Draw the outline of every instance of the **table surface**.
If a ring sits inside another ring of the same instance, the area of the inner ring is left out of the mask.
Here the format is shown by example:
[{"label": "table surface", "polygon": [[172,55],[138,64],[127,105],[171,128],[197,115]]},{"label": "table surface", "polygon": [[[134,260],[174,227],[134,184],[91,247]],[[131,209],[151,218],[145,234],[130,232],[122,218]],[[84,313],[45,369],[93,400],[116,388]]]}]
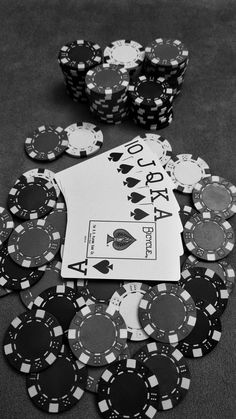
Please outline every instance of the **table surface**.
[{"label": "table surface", "polygon": [[[182,94],[174,104],[175,117],[171,126],[160,132],[172,143],[174,154],[191,153],[208,161],[212,174],[222,176],[236,184],[235,157],[236,153],[235,86],[235,65],[236,13],[236,1],[218,0],[207,1],[167,0],[118,0],[69,0],[65,1],[25,0],[18,1],[0,0],[1,25],[0,30],[1,69],[0,96],[0,137],[1,141],[0,158],[0,203],[5,206],[8,192],[16,178],[25,171],[38,166],[36,162],[29,159],[24,152],[24,140],[28,133],[42,124],[51,123],[65,127],[78,120],[94,122],[85,105],[76,104],[67,97],[57,61],[58,50],[65,42],[76,39],[92,39],[104,47],[115,39],[133,39],[144,45],[159,36],[183,39],[190,51],[190,61]],[[184,401],[172,411],[159,414],[167,419],[218,419],[236,419],[236,289],[230,297],[228,306],[222,318],[223,333],[221,342],[212,353],[201,359],[188,360],[192,378],[190,391]],[[21,419],[43,418],[49,416],[36,409],[28,398],[25,386],[25,377],[13,371],[0,354],[0,417],[6,419]],[[100,125],[104,134],[103,152],[128,141],[144,131],[129,121],[117,126]],[[15,293],[0,300],[0,341],[2,342],[4,331],[15,316],[25,310]],[[87,392],[79,403],[62,417],[81,419],[99,419],[95,397]],[[53,163],[39,165],[58,171],[79,162],[66,155]],[[177,195],[181,204],[190,202],[190,196]],[[234,266],[236,251],[232,251],[228,259]],[[236,216],[230,221],[236,230]],[[138,348],[131,345],[131,352]]]}]

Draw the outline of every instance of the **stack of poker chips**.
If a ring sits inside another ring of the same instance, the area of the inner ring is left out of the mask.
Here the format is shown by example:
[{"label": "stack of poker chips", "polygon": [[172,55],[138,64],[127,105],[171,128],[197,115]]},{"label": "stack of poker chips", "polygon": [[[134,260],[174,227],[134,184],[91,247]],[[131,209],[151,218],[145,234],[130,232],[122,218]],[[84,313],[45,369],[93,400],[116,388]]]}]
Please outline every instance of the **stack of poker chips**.
[{"label": "stack of poker chips", "polygon": [[87,101],[85,90],[85,78],[87,71],[99,64],[103,61],[103,56],[102,51],[99,45],[93,42],[84,40],[76,40],[61,47],[58,57],[58,61],[63,74],[67,92],[72,98],[75,102],[82,101]]},{"label": "stack of poker chips", "polygon": [[106,64],[102,64],[87,72],[85,80],[87,97],[88,97],[91,112],[96,118],[105,123],[118,124],[122,122],[126,119],[129,113],[128,101],[128,97],[127,93],[129,84],[129,74],[125,68],[114,65]]},{"label": "stack of poker chips", "polygon": [[163,77],[152,77],[140,76],[136,82],[129,86],[129,94],[130,106],[134,122],[146,129],[151,130],[157,130],[168,126],[172,122],[173,116],[173,109],[172,105],[174,96],[173,95],[173,90]]},{"label": "stack of poker chips", "polygon": [[145,57],[145,50],[142,45],[135,41],[131,40],[118,40],[113,42],[104,49],[104,62],[115,65],[122,66],[129,72],[130,80],[133,82],[141,75],[143,62]]},{"label": "stack of poker chips", "polygon": [[180,41],[171,39],[160,38],[155,40],[145,48],[145,60],[143,68],[145,76],[159,77],[163,77],[168,81],[169,85],[173,88],[173,92],[175,96],[179,94],[181,90],[184,81],[184,77],[187,67],[189,59],[189,53],[187,49],[184,44]]}]

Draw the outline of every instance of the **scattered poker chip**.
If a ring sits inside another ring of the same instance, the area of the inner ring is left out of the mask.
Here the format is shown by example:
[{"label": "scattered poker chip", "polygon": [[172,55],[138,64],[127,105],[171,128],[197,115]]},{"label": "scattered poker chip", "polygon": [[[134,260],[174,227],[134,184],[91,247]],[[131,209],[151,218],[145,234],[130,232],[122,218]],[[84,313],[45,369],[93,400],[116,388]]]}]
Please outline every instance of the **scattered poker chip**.
[{"label": "scattered poker chip", "polygon": [[179,214],[181,221],[182,225],[184,226],[186,223],[196,212],[193,208],[187,205],[185,205],[179,209]]},{"label": "scattered poker chip", "polygon": [[101,303],[108,304],[115,291],[120,287],[122,286],[122,282],[116,281],[105,281],[88,279],[84,285],[84,286],[80,287],[79,291],[80,293],[84,298],[87,305],[93,304],[96,303]]},{"label": "scattered poker chip", "polygon": [[133,359],[124,360],[118,361],[108,367],[101,376],[98,386],[98,406],[102,416],[106,419],[112,418],[127,419],[137,418],[142,419],[153,418],[157,412],[157,407],[159,396],[159,387],[157,378],[149,368],[140,361]]},{"label": "scattered poker chip", "polygon": [[42,411],[50,413],[60,413],[71,409],[81,398],[83,396],[87,377],[87,372],[85,366],[74,359],[74,357],[66,347],[62,346],[62,350],[57,356],[56,360],[51,367],[44,371],[36,373],[29,374],[26,379],[26,383],[28,394],[34,405]]},{"label": "scattered poker chip", "polygon": [[15,184],[11,189],[8,196],[8,207],[12,213],[19,218],[24,219],[37,219],[44,216],[54,208],[56,204],[57,195],[56,190],[53,183],[41,177],[29,177],[21,176]]},{"label": "scattered poker chip", "polygon": [[190,372],[187,364],[181,352],[177,348],[173,348],[171,345],[153,342],[152,342],[142,347],[138,352],[135,353],[134,358],[143,363],[156,375],[159,385],[159,398],[157,408],[159,411],[172,409],[181,402],[188,392],[190,385]]},{"label": "scattered poker chip", "polygon": [[[99,45],[90,41],[84,40],[76,40],[72,42],[65,45],[61,47],[58,58],[59,64],[66,68],[72,70],[71,73],[73,76],[73,70],[76,70],[76,72],[84,71],[89,68],[96,66],[102,62],[102,53],[101,49]],[[78,73],[74,73],[75,75]]]},{"label": "scattered poker chip", "polygon": [[199,267],[193,267],[186,270],[182,271],[181,276],[179,283],[183,288],[189,292],[195,302],[206,300],[221,314],[222,314],[226,307],[228,302],[229,295],[226,286],[223,281],[217,273],[213,270],[207,268]]},{"label": "scattered poker chip", "polygon": [[151,150],[158,158],[162,165],[163,167],[167,164],[170,159],[172,155],[172,148],[168,140],[160,135],[151,133],[146,133],[137,137],[136,136],[136,140],[140,138],[147,143]]},{"label": "scattered poker chip", "polygon": [[120,314],[123,318],[125,322],[127,329],[127,335],[128,339],[135,341],[139,341],[148,339],[149,337],[145,332],[142,327],[139,320],[138,311],[140,301],[146,293],[150,288],[149,286],[143,283],[139,282],[131,282],[125,284],[121,287],[112,295],[109,306],[113,306]]},{"label": "scattered poker chip", "polygon": [[[87,366],[88,377],[87,380],[86,390],[91,392],[93,393],[97,393],[98,389],[98,384],[101,376],[106,369],[107,368],[106,366],[100,367],[91,367]],[[117,361],[118,361],[131,358],[130,357],[130,352],[127,344],[122,350],[119,355],[118,354]]]},{"label": "scattered poker chip", "polygon": [[184,357],[188,357],[193,358],[202,357],[207,354],[211,352],[216,346],[220,340],[222,328],[221,327],[221,322],[218,316],[217,312],[213,306],[207,302],[197,302],[196,305],[197,315],[197,319],[196,324],[192,332],[176,346],[182,353]]},{"label": "scattered poker chip", "polygon": [[43,125],[36,129],[30,136],[26,138],[25,143],[25,151],[32,159],[42,161],[49,161],[54,160],[64,153],[68,146],[68,139],[67,134],[64,129],[60,127],[56,127],[52,125]]},{"label": "scattered poker chip", "polygon": [[196,322],[196,309],[194,301],[189,293],[185,290],[181,288],[178,284],[160,283],[149,290],[144,296],[140,302],[139,309],[139,320],[145,332],[155,340],[165,343],[173,344],[178,342],[190,334],[194,327]]},{"label": "scattered poker chip", "polygon": [[188,58],[189,54],[188,50],[185,46],[181,41],[177,40],[161,38],[156,39],[149,45],[145,48],[145,52],[148,59],[155,65],[159,65],[165,67],[170,67],[174,68],[178,67],[181,63],[185,63]]},{"label": "scattered poker chip", "polygon": [[165,79],[161,77],[157,78],[153,78],[144,76],[140,76],[135,84],[129,86],[128,90],[132,101],[133,102],[138,105],[141,104],[141,105],[161,107],[169,102],[173,95],[172,89],[165,80]]},{"label": "scattered poker chip", "polygon": [[60,243],[60,235],[53,226],[43,219],[27,221],[17,226],[13,231],[8,242],[8,251],[11,257],[17,264],[26,268],[37,267],[48,263],[54,258],[59,249]]},{"label": "scattered poker chip", "polygon": [[194,187],[192,194],[193,201],[196,208],[199,212],[206,212],[211,211],[224,218],[227,219],[233,216],[236,212],[236,188],[233,184],[221,177],[217,176],[210,176],[203,179],[198,183]]},{"label": "scattered poker chip", "polygon": [[38,282],[44,274],[46,268],[46,264],[37,268],[26,268],[19,265],[14,262],[10,256],[8,250],[8,245],[4,243],[4,246],[0,250],[0,286],[3,287],[3,290],[12,290],[17,291],[24,290],[30,287]]},{"label": "scattered poker chip", "polygon": [[102,64],[87,72],[85,80],[87,88],[90,92],[97,94],[103,94],[107,96],[126,91],[128,87],[129,83],[129,75],[125,68],[121,67],[121,68],[115,65],[106,64]]},{"label": "scattered poker chip", "polygon": [[190,268],[195,267],[202,267],[208,269],[210,269],[216,272],[224,282],[227,288],[229,294],[232,292],[235,284],[235,280],[236,274],[234,268],[230,265],[226,259],[224,260],[220,260],[216,262],[206,262],[202,260],[198,260],[197,258],[192,255],[190,255],[185,261],[183,265],[182,264],[182,269],[183,271]]},{"label": "scattered poker chip", "polygon": [[14,227],[14,223],[12,218],[10,214],[4,207],[0,207],[0,246],[7,240]]},{"label": "scattered poker chip", "polygon": [[56,191],[57,196],[58,198],[60,194],[60,190],[56,181],[54,172],[48,169],[40,168],[36,168],[29,170],[26,172],[24,172],[22,176],[27,177],[25,178],[32,177],[39,177],[45,179],[53,184]]},{"label": "scattered poker chip", "polygon": [[197,257],[209,261],[216,261],[225,257],[233,250],[235,242],[235,237],[233,229],[229,222],[223,218],[211,212],[205,212],[200,214],[196,213],[188,220],[184,226],[183,235],[184,241],[187,249]]},{"label": "scattered poker chip", "polygon": [[62,329],[57,320],[51,313],[48,313],[43,310],[33,310],[22,313],[12,321],[5,334],[3,345],[3,350],[8,362],[17,370],[26,374],[43,370],[47,368],[54,363],[61,349],[62,343]]},{"label": "scattered poker chip", "polygon": [[65,238],[66,229],[67,221],[67,212],[65,204],[61,202],[57,202],[55,207],[45,218],[46,221],[50,224],[54,226],[54,228],[59,232],[62,242]]},{"label": "scattered poker chip", "polygon": [[69,142],[67,147],[66,153],[72,156],[77,157],[84,158],[95,153],[99,151],[102,146],[103,142],[103,134],[99,127],[91,123],[85,122],[80,122],[72,124],[65,129],[68,135]]},{"label": "scattered poker chip", "polygon": [[35,299],[33,304],[32,309],[42,309],[48,312],[53,314],[57,319],[62,327],[63,331],[66,333],[73,318],[80,309],[86,305],[84,298],[75,290],[68,287],[63,284],[55,286],[51,287],[45,290]]},{"label": "scattered poker chip", "polygon": [[208,165],[203,159],[199,158],[195,158],[190,154],[180,154],[170,159],[166,166],[166,171],[170,176],[175,185],[177,190],[184,193],[192,193],[193,187],[203,178],[210,175],[210,170]]},{"label": "scattered poker chip", "polygon": [[75,316],[70,325],[68,333],[68,338],[71,350],[81,363],[93,366],[100,366],[113,363],[121,352],[126,342],[127,332],[123,318],[111,307],[104,304],[95,304],[82,308]]},{"label": "scattered poker chip", "polygon": [[106,63],[124,66],[124,68],[128,70],[132,70],[136,68],[141,65],[144,59],[145,55],[145,51],[141,44],[135,41],[131,40],[118,40],[113,42],[105,48],[104,53],[104,59]]}]

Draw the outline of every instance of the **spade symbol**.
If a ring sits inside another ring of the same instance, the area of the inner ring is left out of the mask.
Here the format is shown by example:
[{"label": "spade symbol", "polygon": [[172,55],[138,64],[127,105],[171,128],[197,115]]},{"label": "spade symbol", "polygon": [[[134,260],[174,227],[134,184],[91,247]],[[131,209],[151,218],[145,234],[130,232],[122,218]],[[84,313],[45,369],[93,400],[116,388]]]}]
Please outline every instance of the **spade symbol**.
[{"label": "spade symbol", "polygon": [[132,203],[137,203],[139,202],[144,198],[146,197],[138,193],[134,192],[133,191],[130,195],[129,197],[128,195],[128,200],[131,200]]},{"label": "spade symbol", "polygon": [[140,220],[144,218],[149,215],[149,214],[145,212],[140,209],[136,208],[133,212],[130,213],[131,217],[132,215],[135,220]]},{"label": "spade symbol", "polygon": [[122,183],[125,185],[127,185],[127,187],[131,188],[138,184],[141,181],[139,180],[131,177],[127,177],[125,182]]},{"label": "spade symbol", "polygon": [[114,152],[110,154],[108,158],[109,162],[110,161],[116,162],[119,161],[123,154],[124,153],[118,153]]},{"label": "spade symbol", "polygon": [[136,241],[136,240],[127,230],[120,228],[118,229],[117,229],[113,232],[113,236],[107,235],[107,245],[111,242],[114,249],[119,251],[127,249],[130,245]]},{"label": "spade symbol", "polygon": [[134,167],[129,165],[123,164],[121,164],[117,170],[117,171],[123,173],[121,174],[126,174]]},{"label": "spade symbol", "polygon": [[104,274],[108,274],[110,269],[111,270],[113,269],[113,265],[110,265],[110,262],[107,260],[103,260],[98,263],[92,266],[100,272]]}]

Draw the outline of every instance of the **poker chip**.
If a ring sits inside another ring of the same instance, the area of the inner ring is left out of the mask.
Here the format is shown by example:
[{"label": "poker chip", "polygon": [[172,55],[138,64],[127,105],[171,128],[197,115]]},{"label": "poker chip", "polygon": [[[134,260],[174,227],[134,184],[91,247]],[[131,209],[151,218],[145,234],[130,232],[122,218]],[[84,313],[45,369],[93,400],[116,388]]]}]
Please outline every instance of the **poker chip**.
[{"label": "poker chip", "polygon": [[[106,369],[107,368],[106,366],[100,367],[93,367],[87,366],[88,377],[87,380],[86,390],[93,393],[97,393],[98,389],[98,384],[101,376]],[[122,350],[119,355],[118,354],[117,361],[118,361],[131,358],[130,357],[130,352],[127,344]]]},{"label": "poker chip", "polygon": [[65,129],[68,135],[69,142],[68,147],[66,151],[70,156],[84,158],[95,153],[99,151],[102,146],[103,142],[103,134],[99,127],[91,123],[85,122],[79,122],[73,124],[69,126]]},{"label": "poker chip", "polygon": [[196,212],[193,208],[187,205],[185,205],[179,209],[179,214],[181,221],[182,225],[184,226],[186,223]]},{"label": "poker chip", "polygon": [[173,113],[172,111],[168,117],[163,119],[164,120],[159,120],[156,122],[146,121],[142,118],[136,117],[138,116],[133,117],[133,121],[138,125],[146,130],[157,130],[162,129],[167,127],[172,123],[173,119]]},{"label": "poker chip", "polygon": [[161,283],[151,288],[146,294],[145,294],[140,302],[139,309],[139,320],[145,332],[155,340],[165,343],[173,344],[178,342],[190,334],[194,327],[196,322],[196,310],[194,301],[189,293],[185,290],[181,288],[178,284]]},{"label": "poker chip", "polygon": [[14,223],[12,218],[8,211],[3,207],[0,207],[0,246],[7,240],[14,227]]},{"label": "poker chip", "polygon": [[236,212],[236,188],[233,184],[221,177],[217,176],[210,176],[203,179],[195,185],[192,194],[193,201],[196,208],[199,212],[207,212],[211,211],[224,218],[227,219],[233,216]]},{"label": "poker chip", "polygon": [[93,366],[99,366],[109,364],[115,361],[125,344],[127,336],[127,330],[123,318],[111,307],[104,304],[94,304],[83,308],[74,317],[70,325],[68,333],[68,338],[71,350],[80,362]]},{"label": "poker chip", "polygon": [[81,40],[76,40],[72,42],[62,46],[59,53],[58,59],[59,63],[70,70],[72,75],[78,73],[73,73],[73,69],[77,71],[77,72],[86,70],[92,66],[96,66],[101,63],[102,59],[102,52],[100,46],[96,43],[91,42],[93,41]]},{"label": "poker chip", "polygon": [[24,290],[30,287],[38,282],[44,274],[46,268],[46,264],[37,268],[26,268],[19,265],[14,262],[10,256],[8,250],[8,245],[4,243],[4,246],[0,250],[0,285],[2,288],[2,292],[4,296],[7,292],[8,294],[10,289],[16,291]]},{"label": "poker chip", "polygon": [[105,281],[88,279],[84,284],[84,286],[81,286],[79,291],[80,293],[84,298],[87,305],[98,303],[108,304],[115,291],[120,287],[122,286],[122,282],[116,281]]},{"label": "poker chip", "polygon": [[182,271],[181,276],[179,283],[185,290],[187,290],[195,302],[206,300],[221,314],[222,314],[226,307],[228,302],[229,295],[226,286],[224,282],[216,272],[210,269],[201,267],[193,267],[186,270]]},{"label": "poker chip", "polygon": [[197,319],[196,324],[192,332],[185,338],[176,346],[182,353],[184,357],[194,358],[201,357],[211,352],[216,346],[220,340],[222,331],[220,319],[218,317],[217,312],[213,306],[207,302],[197,302],[196,305],[197,315]]},{"label": "poker chip", "polygon": [[145,48],[145,52],[148,59],[155,65],[159,65],[164,67],[168,67],[175,68],[181,64],[181,63],[185,63],[188,58],[189,54],[188,50],[185,46],[181,41],[163,38],[156,39],[149,45]]},{"label": "poker chip", "polygon": [[156,375],[159,385],[159,396],[157,408],[159,411],[172,409],[181,402],[186,395],[190,387],[190,372],[187,364],[181,352],[177,348],[173,348],[171,345],[153,342],[152,342],[142,347],[138,352],[135,353],[134,358],[143,363]]},{"label": "poker chip", "polygon": [[35,130],[30,136],[26,138],[25,143],[25,151],[32,159],[42,161],[50,161],[54,160],[64,153],[68,146],[68,139],[67,134],[64,129],[60,127],[56,127],[52,125],[42,125]]},{"label": "poker chip", "polygon": [[216,261],[225,257],[233,250],[235,242],[235,237],[233,229],[229,222],[223,218],[211,212],[206,212],[199,214],[195,214],[188,220],[184,226],[183,235],[184,241],[187,249],[197,257],[209,261]]},{"label": "poker chip", "polygon": [[43,310],[33,310],[22,313],[12,321],[5,334],[3,345],[3,349],[7,360],[11,365],[14,368],[20,372],[28,374],[32,372],[37,372],[46,369],[55,362],[62,346],[62,329],[57,320],[51,313],[48,313]]},{"label": "poker chip", "polygon": [[174,183],[177,190],[184,193],[192,193],[193,187],[203,178],[210,175],[210,171],[209,167],[205,161],[199,157],[195,158],[190,154],[180,154],[170,159],[166,166],[166,170],[169,175]]},{"label": "poker chip", "polygon": [[108,367],[101,376],[98,386],[98,406],[102,416],[106,419],[116,417],[120,419],[124,418],[127,419],[138,418],[143,419],[150,418],[154,418],[157,411],[157,407],[159,396],[159,387],[157,378],[149,368],[138,360],[132,359],[118,361]]},{"label": "poker chip", "polygon": [[135,341],[147,340],[149,336],[148,336],[143,329],[140,323],[138,314],[138,310],[140,302],[143,297],[150,288],[149,286],[143,283],[139,282],[130,282],[132,283],[127,283],[115,291],[111,298],[109,306],[114,307],[120,314],[123,318],[125,322],[127,329],[127,335],[128,339]]},{"label": "poker chip", "polygon": [[125,68],[121,68],[115,65],[106,64],[102,64],[97,66],[93,69],[87,72],[85,80],[88,91],[97,94],[102,94],[105,96],[126,91],[128,87],[129,83],[129,75]]},{"label": "poker chip", "polygon": [[47,180],[40,177],[28,177],[22,176],[19,179],[11,189],[8,196],[8,207],[13,214],[19,218],[24,219],[37,219],[44,216],[54,208],[56,204],[57,195],[56,190],[53,184]]},{"label": "poker chip", "polygon": [[53,226],[43,219],[27,221],[17,226],[13,231],[8,242],[8,251],[14,262],[23,267],[28,268],[41,266],[51,261],[55,256],[59,249],[60,243],[60,235]]},{"label": "poker chip", "polygon": [[229,295],[233,290],[235,282],[235,278],[236,274],[234,268],[229,264],[227,260],[222,260],[215,262],[206,262],[198,259],[192,255],[190,255],[185,261],[183,265],[182,264],[182,269],[183,271],[190,268],[195,267],[202,267],[208,269],[210,269],[217,273],[224,282],[227,288]]},{"label": "poker chip", "polygon": [[60,190],[55,178],[55,173],[52,171],[48,169],[40,168],[35,168],[24,172],[22,176],[26,177],[26,178],[30,177],[30,178],[34,177],[38,178],[40,177],[44,179],[53,184],[56,191],[56,194],[58,198],[60,194]]},{"label": "poker chip", "polygon": [[140,138],[147,143],[151,150],[158,158],[163,167],[164,166],[166,165],[170,159],[172,155],[172,148],[168,140],[160,135],[151,133],[146,133],[137,137],[136,138],[136,139],[140,139]]},{"label": "poker chip", "polygon": [[61,202],[57,202],[55,207],[45,218],[45,219],[49,224],[53,225],[55,229],[59,232],[61,240],[62,242],[65,238],[66,229],[67,223],[67,212],[65,204]]},{"label": "poker chip", "polygon": [[66,333],[73,318],[80,309],[86,305],[84,298],[76,291],[62,284],[55,286],[51,287],[45,290],[34,300],[33,304],[32,309],[42,309],[48,312],[53,314],[57,319],[62,327],[63,331]]},{"label": "poker chip", "polygon": [[148,106],[161,107],[169,102],[173,95],[173,91],[165,80],[165,79],[161,77],[156,79],[151,77],[147,78],[146,76],[140,76],[134,85],[130,85],[128,89],[130,97],[133,102],[138,105],[144,105]]}]

